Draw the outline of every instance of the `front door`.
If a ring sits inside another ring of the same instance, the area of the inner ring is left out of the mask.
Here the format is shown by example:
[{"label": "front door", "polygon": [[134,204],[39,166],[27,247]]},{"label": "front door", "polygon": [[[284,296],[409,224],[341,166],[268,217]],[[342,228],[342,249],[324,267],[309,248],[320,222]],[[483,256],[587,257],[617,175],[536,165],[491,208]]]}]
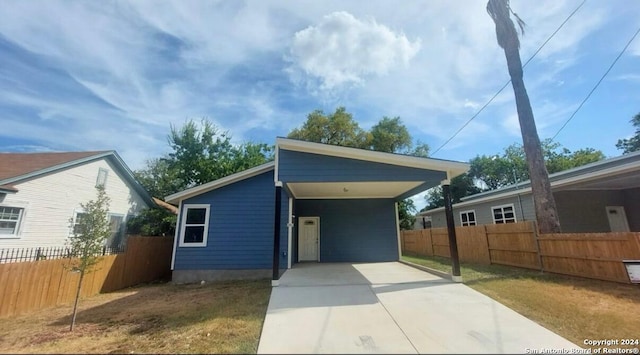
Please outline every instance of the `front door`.
[{"label": "front door", "polygon": [[607,216],[609,221],[611,232],[629,232],[629,227],[628,222],[625,211],[623,206],[606,206]]},{"label": "front door", "polygon": [[319,217],[299,217],[298,224],[299,228],[298,239],[298,261],[319,261],[319,221]]}]

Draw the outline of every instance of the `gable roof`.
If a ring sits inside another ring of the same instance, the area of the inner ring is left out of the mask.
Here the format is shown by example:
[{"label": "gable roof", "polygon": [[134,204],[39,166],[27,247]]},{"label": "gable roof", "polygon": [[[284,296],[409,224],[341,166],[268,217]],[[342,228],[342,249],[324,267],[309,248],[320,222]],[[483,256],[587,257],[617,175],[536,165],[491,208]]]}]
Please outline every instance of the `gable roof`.
[{"label": "gable roof", "polygon": [[89,151],[85,152],[31,153],[0,153],[0,181],[18,177],[70,162],[80,159],[89,157],[100,154],[108,153],[108,151]]},{"label": "gable roof", "polygon": [[178,203],[182,200],[204,193],[256,176],[269,171],[274,170],[275,163],[272,161],[228,176],[210,182],[187,189],[165,197],[165,201],[171,203]]},{"label": "gable roof", "polygon": [[[602,160],[574,168],[554,173],[549,175],[549,180],[553,191],[574,185],[590,183],[597,180],[601,181],[614,176],[623,176],[625,183],[633,181],[640,186],[640,180],[634,177],[640,173],[640,151],[612,158]],[[516,184],[508,185],[498,189],[487,191],[464,197],[453,207],[461,207],[494,200],[515,196],[519,194],[527,193],[531,193],[531,181],[527,180]],[[432,212],[437,212],[445,209],[441,207],[421,212],[418,215],[425,215]]]},{"label": "gable roof", "polygon": [[282,149],[301,152],[346,158],[374,162],[393,165],[416,168],[434,170],[447,172],[449,179],[464,173],[470,168],[468,163],[449,160],[420,157],[394,153],[390,153],[350,147],[339,146],[280,137],[276,137],[276,149]]},{"label": "gable roof", "polygon": [[37,153],[0,153],[0,191],[11,192],[19,191],[11,185],[29,179],[55,172],[101,159],[105,159],[112,163],[115,168],[138,194],[142,197],[149,206],[154,206],[155,204],[148,192],[138,183],[131,171],[120,157],[115,151],[88,151],[84,152],[59,152]]}]

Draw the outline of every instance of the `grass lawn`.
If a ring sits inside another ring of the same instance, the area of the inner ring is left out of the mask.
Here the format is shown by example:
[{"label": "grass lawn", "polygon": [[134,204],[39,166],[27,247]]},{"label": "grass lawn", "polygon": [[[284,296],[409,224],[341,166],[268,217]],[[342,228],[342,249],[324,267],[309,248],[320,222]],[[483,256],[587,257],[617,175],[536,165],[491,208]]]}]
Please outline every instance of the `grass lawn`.
[{"label": "grass lawn", "polygon": [[160,284],[143,286],[95,296],[81,301],[75,331],[68,332],[72,305],[49,309],[26,315],[0,320],[0,353],[256,353],[261,330],[268,303],[271,287],[268,280],[211,283],[203,285],[184,285]]},{"label": "grass lawn", "polygon": [[[519,268],[494,265],[461,264],[461,271],[464,284],[494,299],[582,347],[587,347],[582,343],[586,339],[638,339],[640,335],[640,286],[559,275]],[[451,268],[449,259],[436,257],[420,257],[402,256],[403,260],[450,273]]]}]

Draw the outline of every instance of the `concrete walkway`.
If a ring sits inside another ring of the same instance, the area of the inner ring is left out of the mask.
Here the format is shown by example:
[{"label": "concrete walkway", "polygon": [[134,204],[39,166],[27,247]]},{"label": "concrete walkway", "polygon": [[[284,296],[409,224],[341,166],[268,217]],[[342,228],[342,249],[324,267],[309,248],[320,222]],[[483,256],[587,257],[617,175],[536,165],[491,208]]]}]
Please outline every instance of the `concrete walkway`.
[{"label": "concrete walkway", "polygon": [[524,353],[546,349],[579,349],[574,344],[495,301],[467,287],[396,262],[386,263],[371,263],[299,264],[284,273],[278,287],[273,288],[258,349],[258,354],[315,353]]}]

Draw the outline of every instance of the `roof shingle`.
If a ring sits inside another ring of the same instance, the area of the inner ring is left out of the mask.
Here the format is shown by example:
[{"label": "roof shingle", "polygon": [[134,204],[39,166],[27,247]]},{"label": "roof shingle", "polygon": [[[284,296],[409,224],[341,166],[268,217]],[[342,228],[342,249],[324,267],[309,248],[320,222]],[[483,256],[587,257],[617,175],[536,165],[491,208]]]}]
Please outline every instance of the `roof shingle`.
[{"label": "roof shingle", "polygon": [[0,181],[3,180],[20,176],[44,169],[71,162],[80,159],[100,154],[106,153],[108,151],[87,151],[85,152],[67,152],[45,153],[0,153]]}]

